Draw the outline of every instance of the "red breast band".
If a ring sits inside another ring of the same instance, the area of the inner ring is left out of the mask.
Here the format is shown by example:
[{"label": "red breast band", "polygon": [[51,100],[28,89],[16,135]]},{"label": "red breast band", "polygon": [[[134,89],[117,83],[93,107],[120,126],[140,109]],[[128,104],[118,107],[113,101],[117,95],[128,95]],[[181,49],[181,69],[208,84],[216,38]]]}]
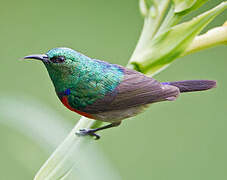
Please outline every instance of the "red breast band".
[{"label": "red breast band", "polygon": [[71,107],[69,104],[67,96],[63,96],[61,100],[61,101],[64,105],[66,107],[70,110],[75,112],[79,114],[88,118],[89,118],[93,119],[92,115],[88,114],[89,113],[82,112]]}]

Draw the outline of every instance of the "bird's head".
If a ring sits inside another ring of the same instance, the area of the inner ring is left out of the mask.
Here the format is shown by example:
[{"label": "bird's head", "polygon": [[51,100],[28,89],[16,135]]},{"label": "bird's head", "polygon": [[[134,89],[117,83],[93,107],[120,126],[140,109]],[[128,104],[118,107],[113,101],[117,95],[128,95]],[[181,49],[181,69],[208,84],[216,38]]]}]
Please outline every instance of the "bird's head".
[{"label": "bird's head", "polygon": [[69,48],[68,48],[62,47],[64,48],[55,48],[48,51],[47,53],[43,54],[36,54],[25,56],[24,59],[33,59],[42,61],[45,65],[54,67],[55,66],[63,66],[72,64],[76,61],[78,61],[78,59],[81,55],[81,54]]},{"label": "bird's head", "polygon": [[69,48],[63,48],[55,48],[48,51],[47,53],[43,54],[36,54],[25,56],[24,59],[33,59],[41,61],[44,63],[54,84],[59,83],[69,83],[72,78],[76,78],[77,75],[82,68],[81,69],[82,62],[88,61],[91,59]]},{"label": "bird's head", "polygon": [[83,64],[83,62],[91,60],[90,59],[90,58],[74,50],[69,48],[62,47],[60,48],[55,48],[48,51],[47,53],[43,54],[36,54],[25,56],[24,59],[33,59],[41,61],[44,63],[50,75],[58,73],[65,74],[65,75],[73,73],[74,70],[75,72],[75,68],[78,67],[79,69],[77,70],[80,70],[81,69],[79,65]]}]

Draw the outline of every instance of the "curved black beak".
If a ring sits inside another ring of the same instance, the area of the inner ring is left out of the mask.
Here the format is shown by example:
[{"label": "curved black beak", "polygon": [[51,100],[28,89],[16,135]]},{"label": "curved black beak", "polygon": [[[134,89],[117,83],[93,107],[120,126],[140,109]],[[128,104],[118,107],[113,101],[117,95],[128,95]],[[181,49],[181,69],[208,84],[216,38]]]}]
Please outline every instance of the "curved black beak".
[{"label": "curved black beak", "polygon": [[44,62],[48,62],[49,61],[49,57],[45,54],[35,54],[33,55],[29,55],[24,57],[23,59],[33,59],[40,60]]}]

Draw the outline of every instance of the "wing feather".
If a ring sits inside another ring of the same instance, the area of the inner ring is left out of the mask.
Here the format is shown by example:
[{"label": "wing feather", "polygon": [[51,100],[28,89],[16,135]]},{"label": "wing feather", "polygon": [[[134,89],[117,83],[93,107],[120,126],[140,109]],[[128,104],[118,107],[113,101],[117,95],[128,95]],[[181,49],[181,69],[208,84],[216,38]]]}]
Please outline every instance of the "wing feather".
[{"label": "wing feather", "polygon": [[89,105],[82,110],[88,113],[94,114],[108,111],[125,109],[144,105],[149,104],[156,102],[168,100],[175,100],[180,93],[178,88],[174,86],[168,85],[163,85],[154,79],[146,76],[136,71],[124,68],[124,77],[122,81],[116,88],[113,92],[106,94],[105,97],[97,100],[93,104]]}]

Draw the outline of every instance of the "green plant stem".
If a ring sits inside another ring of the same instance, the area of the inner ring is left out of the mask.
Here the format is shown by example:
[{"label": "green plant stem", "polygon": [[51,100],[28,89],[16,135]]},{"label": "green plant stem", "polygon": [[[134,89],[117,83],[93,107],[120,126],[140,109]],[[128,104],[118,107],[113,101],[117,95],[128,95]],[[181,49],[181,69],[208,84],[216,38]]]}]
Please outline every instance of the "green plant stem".
[{"label": "green plant stem", "polygon": [[[66,138],[61,144],[49,158],[42,167],[37,174],[34,179],[35,180],[54,179],[60,179],[70,171],[74,166],[75,161],[73,156],[71,155],[79,156],[80,152],[86,144],[91,143],[92,138],[88,136],[80,137],[75,134],[79,129],[84,128],[90,128],[94,125],[95,121],[94,120],[83,117],[82,117]],[[62,169],[61,164],[64,164],[62,163],[67,164],[67,167],[64,167],[64,169]]]}]

